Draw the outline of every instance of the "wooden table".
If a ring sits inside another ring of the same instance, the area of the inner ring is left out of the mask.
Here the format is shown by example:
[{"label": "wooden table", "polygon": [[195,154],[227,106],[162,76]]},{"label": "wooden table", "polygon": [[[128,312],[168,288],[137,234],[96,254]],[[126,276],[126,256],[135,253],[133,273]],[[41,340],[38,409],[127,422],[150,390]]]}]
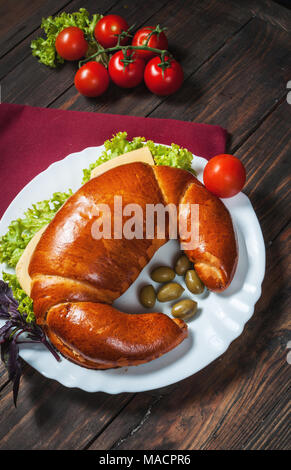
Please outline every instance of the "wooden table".
[{"label": "wooden table", "polygon": [[[227,149],[242,159],[247,168],[247,184],[244,190],[251,200],[261,223],[267,251],[267,268],[262,295],[256,306],[255,312],[242,334],[219,359],[197,374],[175,385],[151,392],[135,394],[124,393],[114,397],[100,392],[91,394],[75,389],[68,389],[56,382],[45,378],[25,363],[17,409],[13,407],[12,388],[2,363],[0,367],[0,449],[285,449],[290,448],[287,414],[290,396],[289,384],[291,368],[287,361],[287,343],[291,340],[290,323],[288,319],[288,245],[290,206],[288,194],[288,156],[290,162],[290,140],[291,96],[287,104],[287,82],[291,80],[290,47],[291,11],[273,1],[205,0],[201,1],[153,0],[143,1],[87,0],[12,0],[8,2],[0,1],[1,33],[1,63],[0,72],[2,100],[6,102],[65,109],[179,119],[221,125],[232,134]],[[31,40],[39,35],[41,18],[62,11],[75,11],[83,6],[91,12],[124,14],[129,23],[137,26],[160,23],[167,26],[171,49],[182,62],[185,73],[185,83],[177,94],[167,98],[160,98],[149,93],[143,86],[128,92],[113,87],[109,97],[89,101],[78,94],[73,85],[73,65],[67,65],[57,71],[42,66],[32,57],[29,46]]]}]

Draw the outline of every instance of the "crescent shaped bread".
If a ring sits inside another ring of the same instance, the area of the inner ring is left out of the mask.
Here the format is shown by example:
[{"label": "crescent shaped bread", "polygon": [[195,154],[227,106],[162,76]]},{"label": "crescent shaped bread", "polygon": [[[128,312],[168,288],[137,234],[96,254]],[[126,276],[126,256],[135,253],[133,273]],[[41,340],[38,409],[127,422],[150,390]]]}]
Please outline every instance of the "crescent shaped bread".
[{"label": "crescent shaped bread", "polygon": [[[118,166],[90,180],[71,196],[57,213],[42,235],[32,255],[28,271],[32,281],[31,295],[38,324],[43,326],[51,341],[65,357],[85,367],[99,369],[135,365],[150,361],[173,349],[187,337],[187,325],[182,321],[173,320],[163,313],[129,314],[120,312],[111,306],[114,300],[127,290],[158,249],[169,240],[168,225],[163,238],[158,238],[159,226],[155,226],[154,238],[146,238],[145,223],[142,228],[144,238],[126,239],[123,235],[118,239],[92,238],[92,225],[97,219],[98,209],[101,204],[106,204],[114,215],[114,196],[122,196],[122,205],[138,204],[145,217],[147,204],[172,204],[177,207],[178,215],[184,218],[185,227],[189,226],[189,212],[179,214],[179,204],[199,204],[199,237],[197,246],[185,251],[206,287],[218,292],[227,288],[233,277],[237,262],[237,244],[230,214],[220,199],[212,194],[188,171],[166,166],[152,166],[141,161]],[[184,245],[188,241],[186,233],[182,233],[180,239]],[[122,215],[118,223],[125,223],[128,217]],[[112,230],[116,221],[112,216],[111,221]]]}]

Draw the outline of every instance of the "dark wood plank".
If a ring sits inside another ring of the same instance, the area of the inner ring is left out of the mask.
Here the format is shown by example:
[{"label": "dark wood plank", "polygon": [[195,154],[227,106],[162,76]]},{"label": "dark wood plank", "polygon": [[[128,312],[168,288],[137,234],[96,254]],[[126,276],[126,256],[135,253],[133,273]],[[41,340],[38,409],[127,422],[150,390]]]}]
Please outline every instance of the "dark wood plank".
[{"label": "dark wood plank", "polygon": [[[167,34],[169,41],[169,48],[182,63],[186,78],[196,70],[227,41],[250,20],[251,15],[236,7],[230,9],[228,0],[214,1],[208,0],[187,2],[171,0],[151,18],[151,24],[161,24],[168,27]],[[52,107],[67,109],[137,115],[144,116],[148,114],[162,102],[163,98],[152,95],[143,84],[133,90],[122,90],[112,84],[107,92],[103,96],[96,99],[87,99],[79,95],[73,86],[57,100],[53,102]],[[180,118],[184,120],[183,113],[179,107]],[[165,113],[163,117],[168,117]],[[185,15],[185,7],[187,12]]]},{"label": "dark wood plank", "polygon": [[271,0],[260,0],[259,2],[255,0],[244,0],[243,2],[240,0],[234,0],[234,3],[238,4],[242,9],[250,11],[254,15],[263,20],[273,25],[286,31],[291,32],[291,11],[282,6],[278,2]]},{"label": "dark wood plank", "polygon": [[38,28],[41,22],[43,16],[48,16],[56,14],[59,10],[70,2],[69,0],[50,0],[49,2],[45,0],[31,0],[28,2],[24,0],[9,0],[9,9],[7,2],[3,1],[0,2],[0,58],[4,55],[34,30]]},{"label": "dark wood plank", "polygon": [[247,173],[247,183],[244,190],[251,200],[260,221],[267,246],[271,242],[288,222],[291,214],[290,180],[289,176],[290,160],[290,143],[291,133],[290,129],[291,107],[285,100],[263,123],[247,140],[237,151],[236,155],[242,160],[246,167]]},{"label": "dark wood plank", "polygon": [[11,383],[1,392],[0,413],[0,450],[43,449],[80,449],[85,447],[128,402],[131,398],[130,394],[110,395],[99,393],[87,393],[77,389],[68,389],[51,380],[46,379],[30,367],[26,367],[20,389],[18,407],[14,408],[12,398]]},{"label": "dark wood plank", "polygon": [[291,370],[286,358],[287,353],[286,346],[291,337],[288,309],[290,302],[288,291],[290,263],[288,264],[290,230],[286,229],[268,249],[268,257],[267,276],[264,283],[263,294],[257,305],[255,314],[249,322],[240,338],[236,340],[222,357],[194,376],[168,388],[167,393],[158,390],[154,393],[139,393],[118,416],[91,445],[89,449],[229,449],[287,449],[290,445],[290,434],[288,426],[289,381],[291,377]]},{"label": "dark wood plank", "polygon": [[[1,378],[0,387],[0,391],[5,385],[7,379],[8,381],[8,377],[6,369],[3,363],[4,362],[0,362],[0,380]],[[1,390],[0,393],[1,395]],[[5,374],[5,378],[4,376]]]},{"label": "dark wood plank", "polygon": [[237,148],[248,135],[251,130],[255,129],[286,94],[286,85],[291,73],[291,66],[289,58],[289,49],[290,35],[282,30],[276,29],[271,25],[254,17],[231,41],[226,43],[224,47],[186,81],[179,92],[166,100],[152,112],[148,115],[152,117],[167,117],[194,121],[220,125],[228,130],[232,137],[230,149]]}]

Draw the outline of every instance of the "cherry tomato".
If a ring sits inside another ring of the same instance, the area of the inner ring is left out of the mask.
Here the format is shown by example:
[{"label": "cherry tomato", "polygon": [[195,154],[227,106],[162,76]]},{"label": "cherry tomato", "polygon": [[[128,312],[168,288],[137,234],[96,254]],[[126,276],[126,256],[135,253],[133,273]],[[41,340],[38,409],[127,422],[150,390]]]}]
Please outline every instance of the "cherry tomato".
[{"label": "cherry tomato", "polygon": [[127,59],[132,60],[129,64],[125,65],[123,61],[124,59],[124,55],[122,51],[116,52],[111,58],[109,62],[108,68],[109,74],[113,82],[119,86],[125,88],[131,88],[136,86],[142,82],[144,74],[145,63],[144,60],[136,56],[136,54],[128,50],[127,53]]},{"label": "cherry tomato", "polygon": [[88,48],[88,44],[85,39],[83,31],[80,28],[73,26],[64,29],[59,33],[56,39],[55,44],[56,49],[59,55],[63,58],[70,61],[78,60],[83,57],[86,53]]},{"label": "cherry tomato", "polygon": [[[167,50],[168,46],[168,41],[166,36],[163,31],[159,33],[155,33],[150,36],[147,46],[150,47],[159,49],[163,50]],[[132,41],[132,45],[137,46],[144,46],[150,34],[155,28],[148,26],[149,27],[144,27],[137,31],[134,36]],[[156,54],[150,51],[142,50],[137,50],[136,53],[137,55],[145,60],[148,60],[155,56]]]},{"label": "cherry tomato", "polygon": [[145,70],[144,78],[146,85],[152,93],[159,95],[169,95],[175,93],[182,85],[184,76],[182,67],[176,60],[165,57],[165,60],[168,60],[170,65],[164,69],[164,75],[162,68],[158,65],[162,62],[160,57],[155,57],[147,63]]},{"label": "cherry tomato", "polygon": [[[95,26],[94,35],[96,39],[104,48],[108,48],[113,47],[117,44],[118,37],[115,35],[119,35],[123,31],[128,31],[129,26],[125,20],[121,16],[111,14],[113,15],[107,15],[102,18]],[[129,42],[129,38],[127,37],[122,39],[120,43],[121,45],[125,45]]]},{"label": "cherry tomato", "polygon": [[240,160],[234,156],[226,154],[222,154],[214,157],[208,162],[204,170],[203,177],[204,183],[207,189],[219,197],[224,198],[232,197],[241,191],[246,181],[246,172],[244,167]]},{"label": "cherry tomato", "polygon": [[105,92],[108,87],[109,83],[109,76],[106,67],[99,63],[95,61],[90,61],[83,65],[77,72],[75,76],[74,82],[77,89],[82,95],[89,97],[94,97],[99,96]]}]

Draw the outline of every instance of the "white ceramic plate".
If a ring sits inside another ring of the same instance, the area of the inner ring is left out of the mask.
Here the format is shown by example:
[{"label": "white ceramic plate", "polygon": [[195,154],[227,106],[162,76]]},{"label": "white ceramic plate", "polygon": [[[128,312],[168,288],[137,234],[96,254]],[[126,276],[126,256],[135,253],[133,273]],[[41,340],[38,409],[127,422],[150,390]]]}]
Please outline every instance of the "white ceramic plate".
[{"label": "white ceramic plate", "polygon": [[[255,303],[259,299],[265,270],[265,250],[263,238],[258,220],[250,202],[246,195],[240,194],[224,201],[232,216],[239,243],[239,261],[235,276],[229,288],[221,294],[207,292],[199,296],[194,296],[185,289],[185,297],[193,297],[199,304],[198,314],[189,322],[189,337],[176,348],[158,359],[143,365],[102,371],[83,368],[63,358],[58,363],[43,345],[22,345],[20,351],[21,357],[28,363],[46,377],[53,379],[68,387],[77,387],[89,392],[101,391],[113,394],[124,392],[140,392],[170,385],[194,374],[209,364],[226,351],[230,343],[242,333],[245,324],[253,314]],[[82,178],[82,169],[87,167],[99,157],[104,146],[87,148],[81,152],[70,154],[64,159],[53,164],[46,170],[37,176],[20,192],[7,209],[0,222],[0,235],[6,233],[9,223],[16,218],[23,216],[23,212],[35,202],[48,198],[56,191],[76,190],[80,187]],[[152,282],[149,275],[154,266],[161,264],[172,264],[179,251],[178,241],[171,240],[159,250],[134,283],[114,304],[119,310],[135,313],[146,311],[139,304],[137,295],[140,284]],[[204,158],[194,157],[193,166],[201,181],[203,169],[207,162]],[[170,313],[170,305],[157,302],[155,311]],[[8,271],[7,267],[1,265],[2,269]]]}]

